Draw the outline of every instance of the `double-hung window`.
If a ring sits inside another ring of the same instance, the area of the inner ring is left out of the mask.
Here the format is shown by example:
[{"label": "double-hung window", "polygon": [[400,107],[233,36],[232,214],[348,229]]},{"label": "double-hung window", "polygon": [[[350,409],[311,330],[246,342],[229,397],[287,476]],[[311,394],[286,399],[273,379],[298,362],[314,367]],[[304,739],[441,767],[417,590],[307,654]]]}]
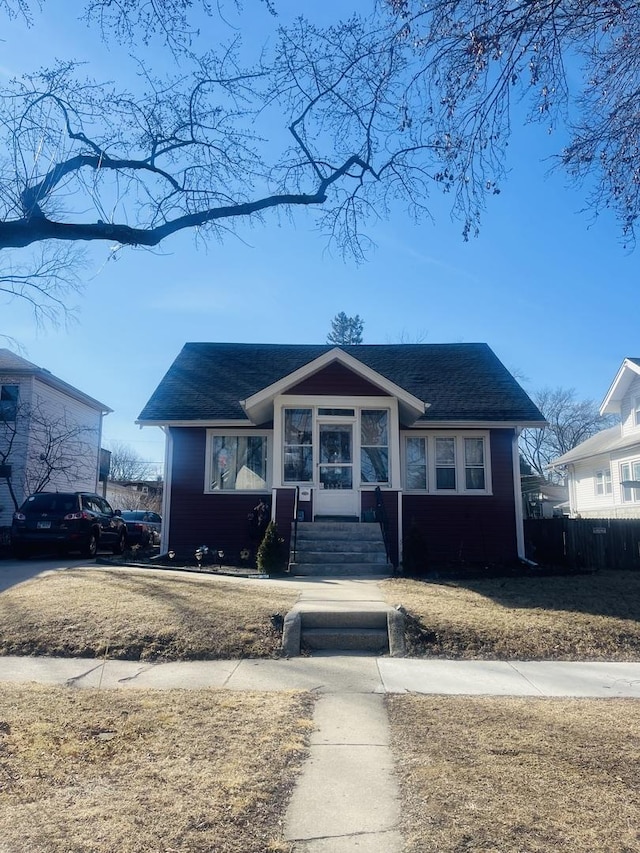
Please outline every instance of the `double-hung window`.
[{"label": "double-hung window", "polygon": [[[640,461],[636,462],[620,464],[620,478],[623,483],[626,481],[640,481]],[[622,498],[623,502],[640,502],[640,488],[636,488],[629,486],[622,486]]]},{"label": "double-hung window", "polygon": [[360,414],[361,434],[361,483],[389,483],[389,413],[388,409],[370,410],[363,409]]},{"label": "double-hung window", "polygon": [[232,435],[212,434],[209,439],[209,462],[208,491],[231,491],[264,490],[267,486],[267,435],[239,434]]},{"label": "double-hung window", "polygon": [[422,436],[411,436],[406,438],[406,488],[410,490],[426,490],[429,482],[427,460],[428,460],[427,449],[427,438]]},{"label": "double-hung window", "polygon": [[490,480],[487,435],[408,435],[404,439],[404,455],[405,489],[413,491],[424,491],[435,494],[490,494]]},{"label": "double-hung window", "polygon": [[597,471],[595,474],[595,495],[606,495],[612,493],[612,484],[611,471],[607,469],[605,470]]},{"label": "double-hung window", "polygon": [[484,438],[478,437],[466,438],[465,436],[464,441],[465,486],[466,491],[484,491],[485,485]]},{"label": "double-hung window", "polygon": [[456,441],[454,437],[436,437],[435,442],[435,480],[436,490],[456,490]]},{"label": "double-hung window", "polygon": [[309,408],[289,408],[284,411],[284,483],[303,483],[312,482],[313,478],[313,410]]}]

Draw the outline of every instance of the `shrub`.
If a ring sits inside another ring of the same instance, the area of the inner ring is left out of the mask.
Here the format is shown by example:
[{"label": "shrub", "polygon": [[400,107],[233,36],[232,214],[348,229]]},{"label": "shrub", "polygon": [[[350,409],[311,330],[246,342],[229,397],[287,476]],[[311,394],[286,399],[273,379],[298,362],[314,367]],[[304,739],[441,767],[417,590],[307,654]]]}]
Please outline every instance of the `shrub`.
[{"label": "shrub", "polygon": [[263,539],[258,548],[256,557],[257,567],[260,571],[270,572],[283,571],[286,566],[286,556],[284,546],[284,539],[279,536],[276,524],[271,520],[267,526]]}]

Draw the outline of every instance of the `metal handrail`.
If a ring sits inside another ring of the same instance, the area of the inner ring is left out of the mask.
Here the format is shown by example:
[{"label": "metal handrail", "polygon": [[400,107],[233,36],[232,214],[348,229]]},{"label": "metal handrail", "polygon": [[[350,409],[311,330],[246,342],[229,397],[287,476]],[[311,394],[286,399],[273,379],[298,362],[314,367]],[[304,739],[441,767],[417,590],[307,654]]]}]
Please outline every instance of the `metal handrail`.
[{"label": "metal handrail", "polygon": [[389,521],[385,506],[382,497],[381,489],[378,485],[375,489],[376,504],[375,511],[376,519],[380,525],[383,541],[385,548],[388,563],[393,565],[395,570],[396,566],[392,559],[389,537]]},{"label": "metal handrail", "polygon": [[299,486],[295,486],[295,492],[293,516],[294,521],[293,530],[293,545],[291,549],[292,558],[291,562],[295,563],[297,555],[297,543],[298,521],[298,514],[299,494],[300,490]]}]

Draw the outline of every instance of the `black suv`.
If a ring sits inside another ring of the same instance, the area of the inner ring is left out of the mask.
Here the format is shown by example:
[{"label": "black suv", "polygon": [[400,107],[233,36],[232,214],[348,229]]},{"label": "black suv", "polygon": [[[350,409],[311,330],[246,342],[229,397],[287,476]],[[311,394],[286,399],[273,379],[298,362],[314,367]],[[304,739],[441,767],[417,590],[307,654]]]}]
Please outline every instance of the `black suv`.
[{"label": "black suv", "polygon": [[122,553],[126,546],[126,526],[119,513],[115,512],[104,498],[96,494],[87,492],[57,493],[39,492],[28,497],[13,517],[11,538],[14,552],[18,557],[26,556],[32,549],[56,547],[60,552],[79,551],[85,556],[94,557],[98,548],[109,548],[116,554]]}]

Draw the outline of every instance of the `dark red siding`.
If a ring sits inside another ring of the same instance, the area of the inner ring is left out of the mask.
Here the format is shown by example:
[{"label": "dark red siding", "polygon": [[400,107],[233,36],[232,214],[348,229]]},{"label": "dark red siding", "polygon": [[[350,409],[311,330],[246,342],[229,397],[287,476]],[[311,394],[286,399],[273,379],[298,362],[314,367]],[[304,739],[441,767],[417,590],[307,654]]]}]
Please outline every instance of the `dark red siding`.
[{"label": "dark red siding", "polygon": [[287,394],[292,395],[300,394],[338,396],[389,396],[377,386],[352,371],[339,362],[334,362],[286,391]]},{"label": "dark red siding", "polygon": [[288,553],[290,543],[290,538],[292,522],[294,518],[295,492],[295,488],[278,488],[276,496],[276,515],[275,519],[279,534],[285,541],[285,547]]},{"label": "dark red siding", "polygon": [[491,434],[492,496],[471,496],[457,495],[445,496],[408,494],[403,496],[403,534],[405,537],[410,526],[414,520],[421,532],[426,546],[425,568],[454,564],[505,564],[517,559],[513,470],[512,461],[512,430],[493,430]]},{"label": "dark red siding", "polygon": [[205,545],[212,549],[221,549],[232,559],[236,559],[243,548],[249,548],[253,558],[257,545],[255,529],[249,517],[261,498],[271,502],[270,492],[266,490],[263,496],[255,493],[248,494],[241,492],[204,494],[206,432],[204,428],[172,428],[173,448],[172,482],[169,539],[169,548],[182,555],[191,555],[198,546]]}]

